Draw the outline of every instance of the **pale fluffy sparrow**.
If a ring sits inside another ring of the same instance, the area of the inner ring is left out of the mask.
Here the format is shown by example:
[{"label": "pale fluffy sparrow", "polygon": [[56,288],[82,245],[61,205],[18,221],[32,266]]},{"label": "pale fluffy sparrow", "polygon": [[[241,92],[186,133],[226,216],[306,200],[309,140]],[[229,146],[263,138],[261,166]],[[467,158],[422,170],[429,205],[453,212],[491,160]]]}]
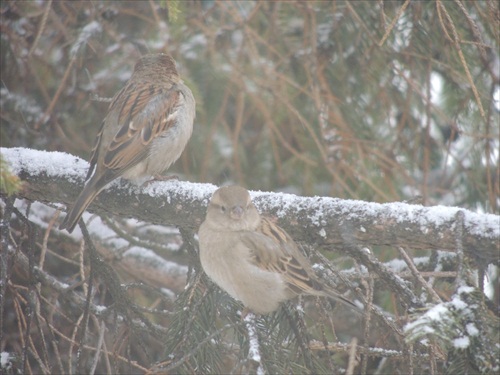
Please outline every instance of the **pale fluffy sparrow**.
[{"label": "pale fluffy sparrow", "polygon": [[220,287],[255,313],[265,314],[276,310],[282,302],[301,294],[330,297],[358,310],[353,303],[333,290],[321,284],[307,259],[301,253],[297,245],[287,232],[266,218],[261,216],[252,202],[248,190],[238,186],[225,186],[215,191],[209,204],[206,217],[199,230],[199,243],[201,264],[206,274]]},{"label": "pale fluffy sparrow", "polygon": [[86,185],[60,226],[60,229],[66,229],[71,232],[87,207],[105,186],[120,176],[139,183],[152,176],[156,176],[164,171],[179,158],[192,134],[195,111],[195,100],[190,89],[184,85],[178,74],[173,58],[166,54],[152,54],[144,56],[136,63],[133,74],[125,86],[113,98],[96,139],[91,158]]}]

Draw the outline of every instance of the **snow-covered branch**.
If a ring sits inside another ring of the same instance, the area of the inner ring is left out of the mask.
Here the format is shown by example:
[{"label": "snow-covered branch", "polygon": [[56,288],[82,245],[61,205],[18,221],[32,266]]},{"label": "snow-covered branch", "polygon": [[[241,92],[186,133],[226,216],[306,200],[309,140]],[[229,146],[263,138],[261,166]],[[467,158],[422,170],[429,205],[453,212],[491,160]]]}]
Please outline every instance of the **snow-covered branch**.
[{"label": "snow-covered branch", "polygon": [[[383,204],[324,197],[301,197],[285,193],[252,192],[252,196],[258,208],[263,214],[274,217],[296,240],[332,249],[339,248],[347,250],[354,247],[367,247],[379,245],[401,246],[416,249],[434,249],[454,251],[457,243],[456,215],[460,210],[464,215],[464,231],[462,241],[465,250],[468,255],[483,264],[499,263],[498,254],[500,247],[500,217],[496,215],[475,213],[462,208],[439,206],[427,207],[397,202]],[[148,222],[171,225],[196,231],[204,218],[207,204],[216,186],[208,184],[174,181],[154,182],[142,188],[122,181],[115,182],[101,193],[89,209],[99,214],[112,214],[124,217],[131,217]],[[23,198],[45,202],[71,204],[82,189],[88,166],[82,159],[65,153],[38,151],[21,148],[1,148],[1,154],[10,166],[12,171],[25,181],[25,187],[18,195]]]}]

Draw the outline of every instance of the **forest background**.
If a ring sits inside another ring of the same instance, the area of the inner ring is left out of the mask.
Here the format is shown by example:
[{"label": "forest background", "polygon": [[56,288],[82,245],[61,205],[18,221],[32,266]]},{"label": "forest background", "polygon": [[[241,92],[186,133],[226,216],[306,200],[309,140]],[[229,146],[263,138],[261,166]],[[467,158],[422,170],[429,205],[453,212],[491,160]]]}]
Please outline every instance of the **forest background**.
[{"label": "forest background", "polygon": [[[1,192],[1,332],[2,370],[11,373],[337,373],[343,369],[348,373],[495,373],[500,367],[498,317],[500,302],[499,257],[500,9],[497,1],[3,1],[1,5]],[[56,230],[66,204],[72,203],[81,188],[87,165],[67,155],[7,149],[14,147],[66,152],[87,160],[110,98],[121,88],[141,55],[154,52],[171,53],[183,78],[196,97],[197,111],[193,136],[180,160],[169,171],[181,178],[141,193],[124,183],[102,194],[86,217],[87,224],[72,235]],[[256,317],[256,337],[238,314],[242,307],[207,280],[198,264],[196,234],[214,185],[236,183],[252,190],[292,193],[306,198],[275,194],[254,194],[259,209],[272,217],[299,241],[320,275],[366,309],[361,317],[317,299],[294,301],[268,317]],[[317,231],[313,224],[318,212],[326,232]]]}]

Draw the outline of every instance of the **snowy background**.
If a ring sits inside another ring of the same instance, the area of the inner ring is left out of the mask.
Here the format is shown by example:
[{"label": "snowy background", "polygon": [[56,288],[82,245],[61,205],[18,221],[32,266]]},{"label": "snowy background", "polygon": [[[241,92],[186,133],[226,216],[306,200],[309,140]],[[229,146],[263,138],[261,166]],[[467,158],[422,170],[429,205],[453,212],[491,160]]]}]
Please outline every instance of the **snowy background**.
[{"label": "snowy background", "polygon": [[[491,2],[366,2],[140,1],[118,2],[56,1],[3,2],[1,6],[1,202],[1,368],[12,373],[144,373],[161,368],[172,373],[383,373],[498,372],[499,345],[498,328],[500,241],[499,201],[500,75],[498,6]],[[78,227],[72,234],[57,229],[65,210],[82,189],[94,140],[111,98],[126,83],[139,56],[149,52],[168,52],[176,59],[180,75],[193,92],[198,106],[193,135],[180,160],[167,173],[179,175],[179,181],[157,182],[143,188],[121,181],[112,182],[83,216],[89,236]],[[241,320],[241,305],[212,285],[199,268],[196,233],[213,190],[229,182],[248,187],[259,210],[285,228],[302,246],[318,274],[367,311],[362,318],[314,299],[295,300],[272,316]],[[17,189],[15,197],[4,194]]]}]

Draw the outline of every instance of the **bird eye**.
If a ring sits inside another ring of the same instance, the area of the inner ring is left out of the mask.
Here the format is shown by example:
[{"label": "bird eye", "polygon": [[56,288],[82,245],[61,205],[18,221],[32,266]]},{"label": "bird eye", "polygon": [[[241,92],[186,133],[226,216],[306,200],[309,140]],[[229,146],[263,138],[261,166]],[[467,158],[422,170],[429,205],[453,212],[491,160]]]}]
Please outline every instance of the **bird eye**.
[{"label": "bird eye", "polygon": [[226,212],[226,207],[224,206],[219,207],[221,208],[221,212],[224,213]]}]

